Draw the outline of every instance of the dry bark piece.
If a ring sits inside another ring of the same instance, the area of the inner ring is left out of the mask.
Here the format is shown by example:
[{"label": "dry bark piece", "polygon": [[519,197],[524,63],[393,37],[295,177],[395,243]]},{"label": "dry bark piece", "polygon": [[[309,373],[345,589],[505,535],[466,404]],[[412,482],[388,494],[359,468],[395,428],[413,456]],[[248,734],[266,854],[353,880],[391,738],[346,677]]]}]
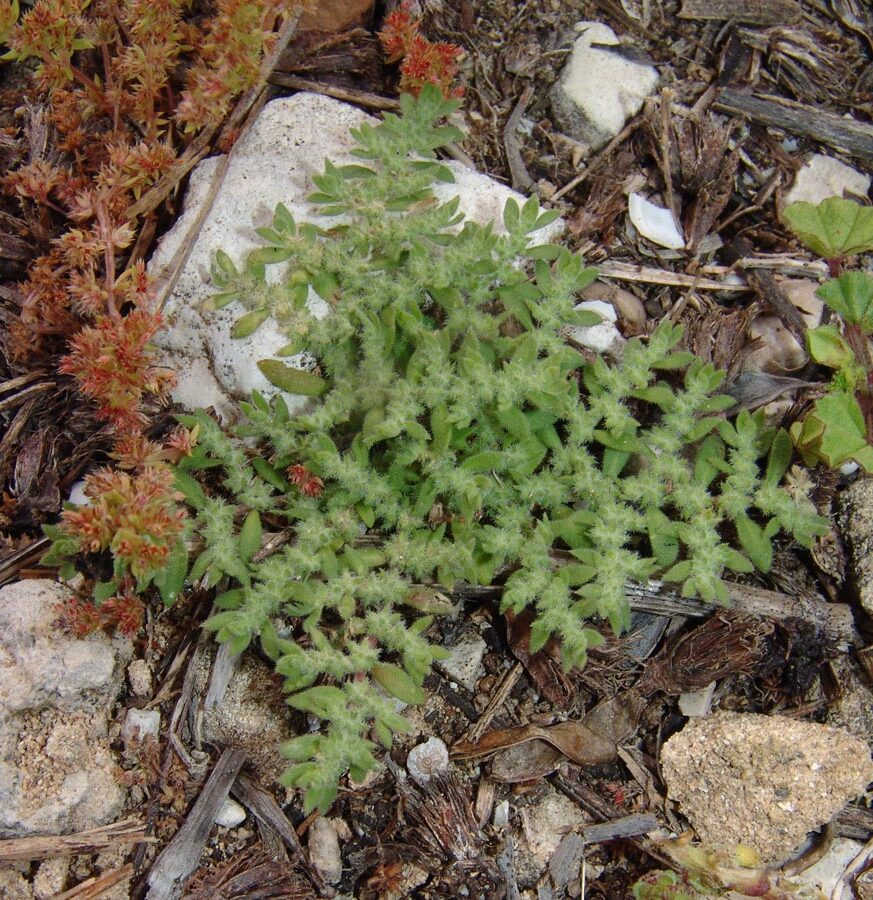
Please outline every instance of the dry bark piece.
[{"label": "dry bark piece", "polygon": [[244,754],[235,749],[228,749],[223,753],[182,826],[158,857],[151,869],[148,878],[148,900],[174,900],[181,896],[183,882],[194,872],[216,815],[232,784],[245,760]]},{"label": "dry bark piece", "polygon": [[259,900],[313,900],[317,896],[303,875],[288,864],[286,860],[274,860],[259,846],[248,849],[241,854],[232,856],[207,874],[197,874],[187,885],[183,900],[244,900],[255,897]]},{"label": "dry bark piece", "polygon": [[873,126],[850,118],[845,118],[808,105],[776,97],[756,96],[744,91],[727,87],[721,89],[714,105],[719,111],[743,115],[761,124],[780,128],[792,134],[803,135],[833,147],[846,150],[852,155],[869,162],[873,161]]},{"label": "dry bark piece", "polygon": [[533,614],[526,610],[516,616],[509,610],[506,615],[508,643],[514,655],[524,666],[542,696],[559,709],[565,708],[573,699],[573,687],[560,663],[559,643],[552,637],[540,651],[530,654],[530,627],[533,620]]},{"label": "dry bark piece", "polygon": [[682,8],[679,14],[680,18],[710,20],[725,20],[762,25],[784,25],[797,23],[802,18],[802,8],[796,0],[684,0]]},{"label": "dry bark piece", "polygon": [[23,860],[34,860],[60,856],[98,853],[124,843],[152,842],[154,838],[145,836],[145,826],[136,819],[130,818],[109,825],[72,834],[39,836],[11,839],[0,841],[0,863]]}]

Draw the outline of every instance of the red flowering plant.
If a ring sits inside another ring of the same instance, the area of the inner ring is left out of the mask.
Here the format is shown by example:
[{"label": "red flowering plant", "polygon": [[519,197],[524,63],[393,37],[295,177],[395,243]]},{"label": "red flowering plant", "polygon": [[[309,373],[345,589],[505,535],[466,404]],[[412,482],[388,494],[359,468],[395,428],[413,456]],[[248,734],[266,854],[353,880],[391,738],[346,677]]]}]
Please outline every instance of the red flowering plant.
[{"label": "red flowering plant", "polygon": [[432,84],[439,88],[445,98],[463,96],[463,88],[451,85],[458,71],[458,62],[463,50],[457,45],[446,43],[433,43],[420,33],[420,20],[411,17],[409,0],[405,0],[398,8],[387,16],[379,36],[388,63],[400,61],[400,90],[417,96],[425,84]]},{"label": "red flowering plant", "polygon": [[166,397],[173,374],[157,365],[151,341],[163,322],[142,260],[162,198],[187,169],[182,158],[194,137],[205,147],[228,113],[235,97],[257,84],[264,55],[274,45],[276,25],[293,5],[283,0],[212,0],[193,9],[190,0],[39,0],[22,14],[17,0],[0,0],[0,40],[8,49],[4,60],[27,64],[32,74],[35,105],[45,110],[51,144],[44,155],[15,158],[0,187],[17,199],[34,244],[42,247],[19,291],[22,298],[19,318],[10,323],[5,345],[10,358],[41,365],[63,347],[60,372],[74,377],[80,393],[93,402],[96,416],[112,428],[116,469],[104,467],[85,477],[86,506],[66,508],[59,525],[45,528],[54,543],[43,561],[70,576],[85,555],[104,560],[104,581],[97,581],[92,601],[78,601],[60,616],[74,632],[115,624],[123,630],[135,630],[143,618],[136,595],[154,582],[168,603],[175,597],[187,566],[186,520],[168,463],[191,451],[196,435],[182,429],[161,446],[145,439],[149,402]]}]

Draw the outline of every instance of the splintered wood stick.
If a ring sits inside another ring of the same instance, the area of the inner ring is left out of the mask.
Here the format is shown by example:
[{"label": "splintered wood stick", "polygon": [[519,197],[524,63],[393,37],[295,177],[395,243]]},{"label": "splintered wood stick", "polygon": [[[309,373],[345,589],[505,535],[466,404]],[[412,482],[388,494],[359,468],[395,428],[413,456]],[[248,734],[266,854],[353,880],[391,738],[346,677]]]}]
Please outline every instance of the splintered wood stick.
[{"label": "splintered wood stick", "polygon": [[124,843],[134,843],[153,842],[154,838],[146,836],[144,824],[132,818],[109,825],[72,834],[27,837],[0,841],[0,863],[37,860],[61,856],[98,853]]}]

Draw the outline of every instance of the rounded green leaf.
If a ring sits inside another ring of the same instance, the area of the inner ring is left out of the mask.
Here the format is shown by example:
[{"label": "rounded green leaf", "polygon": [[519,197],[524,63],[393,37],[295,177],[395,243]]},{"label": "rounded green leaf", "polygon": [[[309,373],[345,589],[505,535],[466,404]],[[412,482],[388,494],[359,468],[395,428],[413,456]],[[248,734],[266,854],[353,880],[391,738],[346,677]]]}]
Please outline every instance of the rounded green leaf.
[{"label": "rounded green leaf", "polygon": [[853,201],[835,197],[831,197],[816,205],[806,202],[793,203],[784,209],[783,218],[795,235],[814,252],[827,259],[851,256],[873,250],[873,208],[861,205]]}]

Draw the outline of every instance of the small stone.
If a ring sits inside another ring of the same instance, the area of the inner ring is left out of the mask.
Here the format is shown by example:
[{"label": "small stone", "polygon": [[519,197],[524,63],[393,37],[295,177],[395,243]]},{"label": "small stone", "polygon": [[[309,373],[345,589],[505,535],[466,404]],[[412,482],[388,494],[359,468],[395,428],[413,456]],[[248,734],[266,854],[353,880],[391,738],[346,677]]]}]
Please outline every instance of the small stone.
[{"label": "small stone", "polygon": [[61,893],[64,889],[70,866],[70,857],[55,857],[41,861],[33,880],[33,893],[35,900],[47,900]]},{"label": "small stone", "polygon": [[766,862],[784,859],[803,841],[807,833],[829,821],[843,806],[866,788],[873,775],[869,748],[865,742],[835,728],[799,721],[788,717],[719,712],[704,718],[692,720],[663,746],[660,760],[670,799],[676,800],[704,844],[723,847],[744,844],[755,848]]},{"label": "small stone", "polygon": [[601,300],[586,300],[575,305],[574,310],[578,311],[590,310],[600,315],[603,321],[597,325],[586,327],[574,325],[568,326],[562,329],[562,333],[576,343],[600,353],[613,353],[625,343],[615,324],[617,317],[616,312],[612,304]]},{"label": "small stone", "polygon": [[581,296],[586,300],[600,300],[611,304],[616,313],[619,320],[633,326],[636,330],[645,327],[647,316],[644,305],[638,297],[630,292],[618,286],[599,281],[595,281],[581,292]]},{"label": "small stone", "polygon": [[680,712],[687,717],[698,717],[707,715],[710,713],[714,691],[717,683],[713,681],[700,690],[685,692],[680,695],[678,699],[678,704]]},{"label": "small stone", "polygon": [[160,721],[161,717],[159,709],[150,710],[129,708],[121,730],[121,736],[127,750],[129,750],[141,743],[148,737],[158,738],[160,730]]},{"label": "small stone", "polygon": [[407,756],[406,767],[411,778],[420,785],[426,784],[435,776],[447,771],[449,763],[449,754],[446,744],[439,738],[431,737],[425,742],[414,747]]},{"label": "small stone", "polygon": [[494,827],[500,828],[504,827],[508,824],[509,820],[510,805],[508,800],[504,800],[495,806],[492,820]]},{"label": "small stone", "polygon": [[524,829],[529,849],[541,864],[545,865],[556,851],[565,835],[574,828],[585,824],[585,819],[577,804],[551,789],[540,801],[523,815]]},{"label": "small stone", "polygon": [[665,208],[655,205],[637,193],[630,193],[629,198],[629,218],[639,234],[658,245],[670,249],[682,249],[685,245],[685,241],[676,224],[672,212]]},{"label": "small stone", "polygon": [[468,691],[473,692],[480,676],[480,671],[486,647],[484,640],[476,632],[468,632],[449,649],[449,657],[436,662],[436,666],[449,678],[460,684]]},{"label": "small stone", "polygon": [[135,696],[146,696],[151,693],[152,685],[152,673],[150,668],[144,659],[135,659],[130,664],[127,670],[128,680],[131,690]]},{"label": "small stone", "polygon": [[655,67],[630,60],[622,51],[619,40],[611,28],[599,22],[581,22],[576,27],[579,35],[559,81],[552,89],[550,96],[554,118],[564,132],[595,150],[607,142],[619,132],[627,120],[638,113],[647,97],[656,87],[659,76]]},{"label": "small stone", "polygon": [[342,879],[342,862],[338,835],[330,820],[320,817],[313,822],[309,830],[309,855],[311,863],[320,873],[326,882],[334,885]]},{"label": "small stone", "polygon": [[226,797],[222,805],[214,819],[214,824],[227,828],[233,828],[239,825],[245,820],[247,815],[245,808],[231,797]]},{"label": "small stone", "polygon": [[817,204],[830,197],[843,197],[844,193],[848,193],[863,197],[867,195],[871,185],[871,178],[836,159],[820,154],[813,154],[804,166],[798,172],[791,188],[785,195],[785,205],[802,201]]}]

